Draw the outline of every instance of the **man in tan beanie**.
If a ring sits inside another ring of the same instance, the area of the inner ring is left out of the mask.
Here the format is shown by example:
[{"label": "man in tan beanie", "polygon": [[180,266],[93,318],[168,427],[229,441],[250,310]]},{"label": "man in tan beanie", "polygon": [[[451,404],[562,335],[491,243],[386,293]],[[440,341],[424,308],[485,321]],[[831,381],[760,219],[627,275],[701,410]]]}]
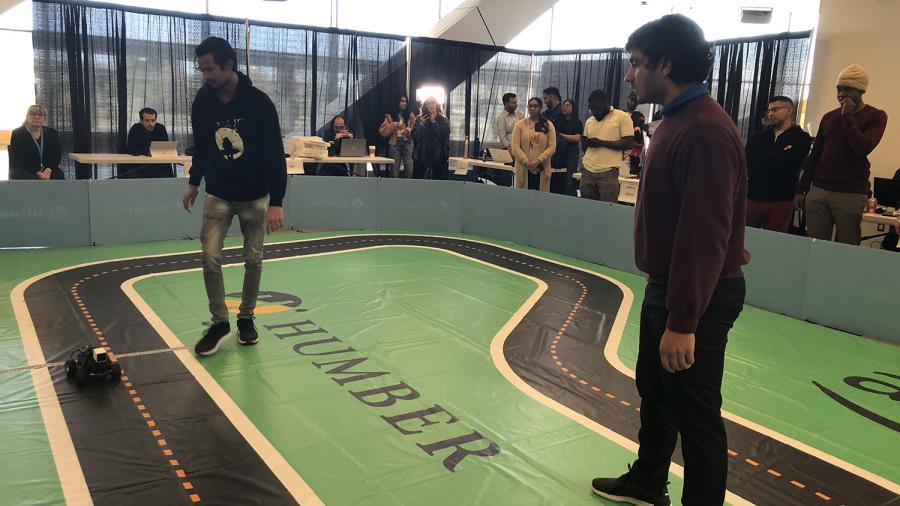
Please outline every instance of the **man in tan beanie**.
[{"label": "man in tan beanie", "polygon": [[869,85],[869,75],[861,65],[853,64],[843,69],[839,74],[836,85],[840,107],[825,114],[820,123],[812,152],[805,165],[795,201],[798,207],[805,204],[807,229],[809,237],[831,241],[833,232],[837,242],[858,245],[860,241],[862,215],[866,206],[869,188],[870,163],[867,157],[879,143],[886,127],[887,117],[885,112],[864,103],[862,97]]}]

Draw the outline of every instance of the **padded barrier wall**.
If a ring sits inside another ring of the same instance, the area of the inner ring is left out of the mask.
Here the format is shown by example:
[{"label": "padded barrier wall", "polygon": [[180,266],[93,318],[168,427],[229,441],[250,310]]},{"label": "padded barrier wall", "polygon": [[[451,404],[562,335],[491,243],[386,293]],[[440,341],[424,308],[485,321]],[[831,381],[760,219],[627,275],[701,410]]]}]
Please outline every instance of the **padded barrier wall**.
[{"label": "padded barrier wall", "polygon": [[[470,234],[527,245],[637,274],[633,259],[633,207],[467,182],[317,177],[291,177],[285,204],[285,226],[307,230],[404,230]],[[900,342],[900,314],[896,304],[900,278],[900,255],[748,228],[745,243],[753,258],[745,270],[748,282],[747,303],[764,309],[859,334]],[[203,200],[202,194],[190,215],[180,208],[185,181],[174,179],[131,181],[69,181],[60,182],[0,181],[0,247],[69,246],[175,239],[198,236]],[[236,219],[230,231],[239,231]]]}]

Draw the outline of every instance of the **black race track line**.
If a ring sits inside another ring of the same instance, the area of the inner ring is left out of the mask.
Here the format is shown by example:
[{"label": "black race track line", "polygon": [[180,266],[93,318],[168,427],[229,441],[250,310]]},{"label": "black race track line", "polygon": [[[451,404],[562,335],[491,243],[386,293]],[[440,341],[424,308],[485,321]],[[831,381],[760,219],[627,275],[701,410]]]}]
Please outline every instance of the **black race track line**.
[{"label": "black race track line", "polygon": [[[459,239],[396,235],[364,235],[266,245],[266,260],[384,245],[425,246],[455,252],[543,280],[549,288],[506,340],[504,354],[515,373],[536,390],[629,439],[637,441],[640,402],[633,380],[608,364],[602,352],[624,295],[616,285],[596,275],[486,244]],[[293,498],[177,358],[171,352],[122,359],[123,368],[155,420],[203,504],[294,504]],[[59,368],[51,368],[52,379],[89,489],[95,504],[161,505],[192,504],[183,486],[124,387],[100,382],[78,391]],[[120,284],[136,276],[200,267],[198,252],[109,262],[67,270],[43,278],[26,289],[25,299],[47,362],[65,359],[72,349],[87,342],[95,343],[94,333],[69,292],[75,282],[99,273],[78,287],[81,299],[117,355],[168,347],[121,290]],[[894,493],[849,472],[726,419],[729,447],[738,455],[729,459],[728,489],[747,500],[762,505],[825,504],[815,491],[832,498],[826,504],[884,505],[898,500]],[[576,377],[601,388],[603,393],[595,393],[561,371],[549,354],[550,344],[584,290],[575,280],[587,287],[587,295],[556,349],[560,360]],[[239,247],[226,250],[225,263],[241,263]],[[776,469],[782,476],[771,475],[767,469]],[[805,488],[790,484],[790,479],[803,484]],[[673,459],[681,464],[680,450]]]}]

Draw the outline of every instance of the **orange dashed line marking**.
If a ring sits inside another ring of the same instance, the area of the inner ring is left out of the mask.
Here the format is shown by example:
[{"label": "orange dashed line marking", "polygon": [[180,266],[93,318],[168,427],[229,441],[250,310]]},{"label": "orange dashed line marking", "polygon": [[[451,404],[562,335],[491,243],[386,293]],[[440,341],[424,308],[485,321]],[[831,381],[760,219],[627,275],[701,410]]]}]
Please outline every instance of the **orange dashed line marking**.
[{"label": "orange dashed line marking", "polygon": [[605,396],[611,399],[615,399],[616,398],[615,395],[609,394],[611,393],[606,393]]},{"label": "orange dashed line marking", "polygon": [[802,489],[806,488],[806,485],[800,482],[799,482],[792,480],[791,479],[790,483],[795,486]]},{"label": "orange dashed line marking", "polygon": [[574,379],[577,379],[578,377],[577,375],[570,373],[569,376]]},{"label": "orange dashed line marking", "polygon": [[768,469],[767,472],[768,473],[776,477],[781,477],[782,475],[782,474],[772,469]]},{"label": "orange dashed line marking", "polygon": [[730,456],[734,457],[738,455],[737,453],[730,449],[728,449],[727,452]]},{"label": "orange dashed line marking", "polygon": [[620,404],[624,405],[623,406],[629,407],[632,405],[628,402],[623,400],[619,400]]},{"label": "orange dashed line marking", "polygon": [[582,379],[581,380],[580,378],[579,383],[583,385],[587,385],[588,383],[588,382]]},{"label": "orange dashed line marking", "polygon": [[825,501],[830,501],[831,499],[830,497],[820,492],[816,492],[815,495]]},{"label": "orange dashed line marking", "polygon": [[749,464],[753,466],[759,466],[759,463],[748,458],[744,461],[748,464]]},{"label": "orange dashed line marking", "polygon": [[559,366],[563,365],[562,364],[560,361],[556,361],[556,365]]},{"label": "orange dashed line marking", "polygon": [[[119,270],[115,269],[107,271],[89,276],[74,284],[70,290],[76,303],[89,325],[96,335],[100,345],[109,352],[112,360],[116,360],[115,356],[103,334],[97,325],[91,313],[87,309],[78,292],[78,286],[88,279],[94,278]],[[145,420],[148,428],[152,429],[158,425],[152,419],[152,415],[146,411],[146,406],[140,403],[141,399],[137,394],[137,390],[132,388],[132,383],[128,382],[128,377],[124,372],[120,377],[123,386],[129,389],[128,393]],[[158,438],[157,442],[160,447],[167,447],[167,441],[161,437],[161,430],[151,430],[152,435]],[[190,494],[190,498],[193,503],[202,502],[198,493]],[[185,481],[181,484],[185,490],[193,490],[193,486],[189,481]],[[180,466],[178,459],[169,459],[169,464],[174,467]],[[178,469],[175,474],[182,479],[186,478],[185,471]],[[167,448],[162,450],[165,456],[172,456],[173,452]],[[138,265],[133,268],[152,267],[152,263],[145,266]],[[130,267],[123,267],[122,270],[128,270]]]},{"label": "orange dashed line marking", "polygon": [[592,390],[596,392],[601,392],[601,389],[595,386],[592,386],[591,389]]},{"label": "orange dashed line marking", "polygon": [[563,367],[562,366],[561,370],[566,373],[570,372],[569,371],[567,368]]}]

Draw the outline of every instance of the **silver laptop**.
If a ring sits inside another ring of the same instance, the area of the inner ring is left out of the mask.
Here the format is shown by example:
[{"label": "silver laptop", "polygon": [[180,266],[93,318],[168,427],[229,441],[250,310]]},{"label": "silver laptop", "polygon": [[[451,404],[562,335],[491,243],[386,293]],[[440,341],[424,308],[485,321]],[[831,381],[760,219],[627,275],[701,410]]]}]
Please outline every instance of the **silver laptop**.
[{"label": "silver laptop", "polygon": [[177,141],[151,141],[150,150],[150,156],[162,157],[177,156]]},{"label": "silver laptop", "polygon": [[346,138],[341,141],[341,144],[339,156],[346,157],[360,157],[367,156],[367,150],[366,139],[357,139],[359,138],[349,139]]},{"label": "silver laptop", "polygon": [[489,151],[492,161],[507,164],[512,163],[513,159],[511,155],[508,150],[499,148],[489,148]]}]

